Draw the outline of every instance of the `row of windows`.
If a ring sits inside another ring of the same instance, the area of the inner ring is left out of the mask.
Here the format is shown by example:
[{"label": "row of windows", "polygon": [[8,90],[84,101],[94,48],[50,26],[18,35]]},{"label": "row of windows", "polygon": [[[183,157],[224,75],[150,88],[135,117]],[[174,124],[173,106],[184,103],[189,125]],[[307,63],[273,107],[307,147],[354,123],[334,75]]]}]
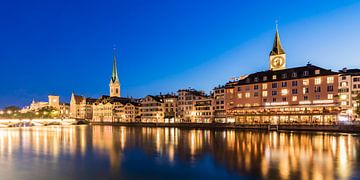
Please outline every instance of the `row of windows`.
[{"label": "row of windows", "polygon": [[[314,89],[315,94],[316,93],[320,93],[321,92],[321,88],[320,86],[316,86]],[[334,90],[333,86],[331,85],[327,87],[327,92],[333,92]],[[288,95],[288,90],[286,89],[282,89],[281,91],[281,95]],[[309,88],[305,87],[304,89],[303,87],[303,94],[305,94],[309,93]],[[294,95],[298,94],[298,89],[292,89],[291,93]],[[263,91],[262,94],[263,97],[267,97],[268,95],[268,91]],[[271,95],[274,96],[278,95],[278,91],[273,91],[272,90]],[[245,98],[250,98],[251,96],[252,95],[248,92],[249,93],[245,93]],[[254,92],[254,97],[258,97],[259,95],[259,93],[258,92]],[[240,93],[238,93],[237,96],[238,98],[242,98],[242,94]]]},{"label": "row of windows", "polygon": [[[291,72],[291,76],[292,78],[296,78],[298,77],[298,73],[297,72],[293,72],[292,74]],[[309,76],[309,71],[305,71],[301,74],[304,76]],[[287,74],[281,74],[281,78],[284,79],[288,78],[287,77]],[[268,79],[268,77],[267,76],[263,76],[263,81],[267,81]],[[277,75],[273,75],[272,78],[272,80],[276,80],[277,79]],[[317,75],[320,74],[320,70],[315,70],[315,74]],[[255,77],[254,80],[254,82],[259,82],[259,78],[257,77]],[[245,80],[247,81],[245,82],[250,83],[250,79],[249,78]]]},{"label": "row of windows", "polygon": [[[293,101],[297,101],[299,100],[298,97],[299,96],[292,96],[291,100]],[[332,100],[334,96],[332,95],[334,94],[328,94],[327,97],[328,100]],[[288,100],[288,98],[284,97],[282,99],[281,97],[281,101],[279,101],[280,102],[282,101],[283,102],[287,102]],[[303,96],[303,100],[305,101],[309,100],[309,96]],[[315,99],[317,100],[321,99],[321,96],[319,95],[315,95]],[[278,98],[272,98],[272,102],[278,102]],[[266,101],[267,103],[267,99],[263,99],[264,104]]]},{"label": "row of windows", "polygon": [[[334,82],[334,77],[327,77],[327,83],[329,84],[333,84]],[[316,85],[320,85],[321,83],[321,78],[315,78],[315,80],[314,84]],[[310,85],[309,84],[309,79],[304,79],[302,82],[304,86]],[[291,84],[294,87],[298,86],[298,81],[292,81]],[[282,82],[280,83],[281,87],[286,87],[288,86],[287,82]],[[278,83],[274,82],[273,84],[272,82],[272,88],[276,88],[278,87]],[[267,89],[267,84],[262,84],[262,89]],[[259,85],[254,85],[254,90],[258,90],[259,89]],[[245,89],[245,91],[250,91],[250,86],[246,86]],[[242,91],[242,87],[238,87],[237,91]]]}]

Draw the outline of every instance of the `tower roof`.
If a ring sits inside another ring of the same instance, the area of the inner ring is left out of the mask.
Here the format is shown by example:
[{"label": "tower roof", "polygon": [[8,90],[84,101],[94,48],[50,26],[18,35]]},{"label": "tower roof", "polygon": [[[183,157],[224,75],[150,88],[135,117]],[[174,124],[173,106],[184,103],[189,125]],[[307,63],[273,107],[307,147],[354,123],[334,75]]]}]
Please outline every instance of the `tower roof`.
[{"label": "tower roof", "polygon": [[281,45],[280,37],[279,34],[278,30],[278,26],[276,23],[276,31],[274,40],[273,47],[270,53],[270,55],[276,55],[285,54],[285,52]]},{"label": "tower roof", "polygon": [[114,48],[113,64],[112,73],[111,79],[111,83],[114,83],[119,81],[117,69],[116,62],[116,49]]}]

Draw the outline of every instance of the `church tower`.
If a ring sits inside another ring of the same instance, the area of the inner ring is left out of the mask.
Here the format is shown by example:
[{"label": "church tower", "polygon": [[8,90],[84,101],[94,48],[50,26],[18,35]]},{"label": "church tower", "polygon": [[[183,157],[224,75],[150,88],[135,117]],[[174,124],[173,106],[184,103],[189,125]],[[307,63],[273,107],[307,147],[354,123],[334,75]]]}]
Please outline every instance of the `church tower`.
[{"label": "church tower", "polygon": [[114,47],[113,67],[112,70],[112,74],[109,86],[110,88],[110,97],[120,97],[121,95],[120,88],[120,84],[117,71],[116,60],[116,50]]},{"label": "church tower", "polygon": [[286,55],[284,50],[281,45],[280,38],[278,30],[278,24],[276,24],[276,30],[275,37],[272,50],[271,51],[269,57],[269,62],[270,70],[281,70],[286,68]]}]

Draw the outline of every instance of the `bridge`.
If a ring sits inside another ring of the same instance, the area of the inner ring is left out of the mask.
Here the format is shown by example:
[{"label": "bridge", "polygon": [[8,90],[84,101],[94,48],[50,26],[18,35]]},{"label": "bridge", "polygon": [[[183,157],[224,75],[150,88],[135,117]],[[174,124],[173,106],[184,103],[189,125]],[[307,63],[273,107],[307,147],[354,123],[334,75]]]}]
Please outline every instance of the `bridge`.
[{"label": "bridge", "polygon": [[0,127],[21,127],[38,126],[57,125],[71,125],[82,124],[86,124],[87,122],[86,120],[68,119],[0,119]]}]

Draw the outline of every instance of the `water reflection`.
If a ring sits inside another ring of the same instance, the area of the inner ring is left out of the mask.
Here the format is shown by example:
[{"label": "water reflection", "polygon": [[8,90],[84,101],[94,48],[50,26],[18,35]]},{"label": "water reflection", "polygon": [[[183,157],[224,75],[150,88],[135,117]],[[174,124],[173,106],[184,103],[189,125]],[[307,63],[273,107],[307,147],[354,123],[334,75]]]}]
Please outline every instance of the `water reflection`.
[{"label": "water reflection", "polygon": [[[25,161],[18,155],[30,157],[50,158],[55,165],[54,169],[61,167],[69,161],[88,162],[80,166],[78,170],[96,169],[86,173],[91,177],[103,178],[104,173],[110,172],[110,178],[115,176],[131,178],[135,176],[130,169],[141,165],[132,163],[137,162],[136,157],[143,153],[148,160],[142,160],[145,166],[151,164],[152,168],[160,168],[159,172],[166,171],[169,175],[193,173],[192,168],[199,169],[200,173],[204,173],[209,165],[216,167],[212,173],[217,173],[220,177],[225,173],[233,177],[284,179],[318,179],[359,178],[360,163],[358,153],[360,147],[358,135],[327,133],[262,132],[252,131],[239,131],[183,130],[175,128],[152,128],[100,126],[71,126],[67,127],[52,127],[14,128],[0,129],[0,165],[12,168],[17,168],[16,163]],[[46,169],[46,162],[39,167]],[[180,166],[182,172],[176,172]],[[69,177],[75,177],[70,172]]]}]

